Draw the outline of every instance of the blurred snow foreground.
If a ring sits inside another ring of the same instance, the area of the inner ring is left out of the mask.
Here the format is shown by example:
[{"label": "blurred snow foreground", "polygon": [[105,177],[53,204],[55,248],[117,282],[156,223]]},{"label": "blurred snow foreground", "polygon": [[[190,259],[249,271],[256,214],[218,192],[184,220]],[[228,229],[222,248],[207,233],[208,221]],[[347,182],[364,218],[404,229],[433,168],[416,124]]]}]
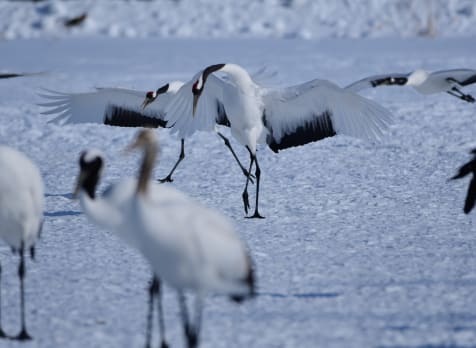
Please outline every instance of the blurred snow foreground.
[{"label": "blurred snow foreground", "polygon": [[349,37],[356,38],[370,37],[461,36],[472,36],[476,34],[475,18],[476,2],[469,0],[363,0],[359,1],[337,0],[241,0],[217,0],[109,1],[86,0],[82,1],[70,1],[51,0],[47,1],[0,1],[0,38],[7,39],[41,37],[51,37],[100,35],[116,37],[254,37],[299,38]]}]

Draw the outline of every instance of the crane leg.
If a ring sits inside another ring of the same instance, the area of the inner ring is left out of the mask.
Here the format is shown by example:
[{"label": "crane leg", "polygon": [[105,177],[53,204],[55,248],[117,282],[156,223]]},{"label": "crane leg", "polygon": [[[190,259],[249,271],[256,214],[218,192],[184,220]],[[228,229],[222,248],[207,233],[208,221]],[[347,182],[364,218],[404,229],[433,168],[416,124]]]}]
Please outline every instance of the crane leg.
[{"label": "crane leg", "polygon": [[[3,329],[1,319],[1,285],[0,287],[0,338],[6,338],[7,336],[4,330]],[[1,281],[1,275],[2,271],[1,264],[0,266],[0,283]]]},{"label": "crane leg", "polygon": [[231,152],[236,161],[240,167],[243,173],[246,177],[251,177],[250,180],[253,184],[253,182],[252,178],[255,177],[248,171],[246,169],[242,164],[237,156],[230,143],[228,138],[218,131],[216,131],[217,135],[223,140],[225,145]]},{"label": "crane leg", "polygon": [[194,328],[196,343],[196,347],[198,347],[199,341],[199,337],[201,329],[202,316],[203,308],[203,298],[201,294],[196,295],[195,304],[195,315]]},{"label": "crane leg", "polygon": [[253,215],[248,217],[249,218],[259,218],[263,220],[264,216],[260,215],[258,210],[259,198],[260,177],[261,172],[260,169],[256,154],[251,154],[251,151],[249,155],[253,156],[255,164],[256,187],[256,195],[255,200],[256,198],[255,205],[255,211]]},{"label": "crane leg", "polygon": [[21,341],[30,340],[33,338],[28,334],[26,329],[25,320],[25,307],[24,284],[24,280],[26,272],[25,267],[24,247],[23,241],[19,251],[20,255],[20,261],[18,273],[20,281],[20,293],[21,315],[21,330],[19,334],[14,338]]},{"label": "crane leg", "polygon": [[476,101],[474,97],[473,96],[469,94],[465,94],[460,90],[456,87],[454,87],[449,91],[447,91],[447,93],[458,98],[462,100],[470,103],[474,103]]},{"label": "crane leg", "polygon": [[[248,193],[247,188],[248,190],[248,184],[250,180],[250,178],[251,177],[247,176],[245,187],[243,192],[242,195],[243,202],[244,206],[245,214],[248,214],[248,210],[250,207]],[[250,152],[250,161],[249,172],[251,172],[252,166],[254,162],[255,158],[247,146],[247,148]]]},{"label": "crane leg", "polygon": [[151,346],[152,331],[153,311],[153,299],[157,292],[157,280],[154,274],[150,283],[148,291],[149,298],[148,299],[148,310],[147,314],[146,335],[146,341],[145,346],[146,348],[150,348]]},{"label": "crane leg", "polygon": [[158,301],[159,329],[161,339],[161,343],[160,348],[169,348],[166,338],[165,324],[164,319],[162,301],[162,291],[160,279],[156,278],[157,286],[157,299]]},{"label": "crane leg", "polygon": [[194,327],[191,326],[189,319],[185,295],[179,290],[178,294],[180,310],[184,332],[187,342],[187,348],[196,348],[198,344],[198,337]]},{"label": "crane leg", "polygon": [[181,139],[181,149],[178,160],[177,161],[173,167],[170,172],[165,178],[157,180],[162,183],[169,182],[173,182],[172,175],[178,166],[181,161],[185,158],[184,147],[184,139]]}]

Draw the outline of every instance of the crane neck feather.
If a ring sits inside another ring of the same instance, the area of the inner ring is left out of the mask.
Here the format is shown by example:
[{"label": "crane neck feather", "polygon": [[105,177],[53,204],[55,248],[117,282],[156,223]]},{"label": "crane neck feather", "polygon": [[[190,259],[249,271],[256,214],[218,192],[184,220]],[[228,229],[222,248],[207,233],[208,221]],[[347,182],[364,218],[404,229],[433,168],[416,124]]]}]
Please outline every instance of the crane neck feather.
[{"label": "crane neck feather", "polygon": [[87,192],[81,191],[79,195],[81,205],[83,210],[89,218],[99,225],[106,228],[115,226],[118,218],[117,213],[111,206],[107,204],[102,197],[95,198],[90,196]]},{"label": "crane neck feather", "polygon": [[255,84],[247,71],[239,65],[229,63],[231,64],[225,64],[223,68],[221,68],[221,71],[226,72],[232,82],[239,86],[246,86],[251,84],[253,85]]},{"label": "crane neck feather", "polygon": [[157,146],[155,142],[146,144],[144,148],[144,152],[142,164],[140,170],[137,190],[139,194],[144,194],[147,192],[148,184],[157,154]]}]

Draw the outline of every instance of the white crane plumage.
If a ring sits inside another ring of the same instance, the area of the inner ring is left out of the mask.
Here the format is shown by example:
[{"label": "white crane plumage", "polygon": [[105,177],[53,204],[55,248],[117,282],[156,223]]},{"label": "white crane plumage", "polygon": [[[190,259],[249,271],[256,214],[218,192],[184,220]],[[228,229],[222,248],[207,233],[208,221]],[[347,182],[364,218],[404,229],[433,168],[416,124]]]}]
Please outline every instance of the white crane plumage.
[{"label": "white crane plumage", "polygon": [[[343,134],[372,140],[381,138],[384,130],[392,123],[392,115],[381,106],[350,91],[341,88],[331,82],[317,79],[298,85],[285,88],[265,88],[257,84],[243,68],[235,64],[214,64],[195,75],[193,79],[182,86],[167,106],[165,119],[174,124],[171,132],[178,132],[179,136],[187,136],[198,130],[210,130],[216,117],[216,101],[222,104],[229,121],[232,135],[249,150],[250,158],[249,173],[255,163],[256,191],[255,211],[251,218],[261,218],[258,208],[260,170],[256,154],[257,143],[266,143],[274,152],[291,147],[305,144],[338,134]],[[242,197],[246,214],[249,208],[247,188],[249,180],[248,175]],[[213,75],[214,71],[226,73],[227,80],[221,79]]]},{"label": "white crane plumage", "polygon": [[[98,88],[95,92],[81,93],[65,93],[47,90],[47,94],[39,94],[50,101],[37,104],[48,109],[41,114],[48,115],[57,115],[50,122],[62,124],[93,123],[98,123],[112,126],[129,127],[139,127],[154,128],[161,127],[168,128],[173,127],[174,123],[167,123],[164,117],[166,105],[170,102],[173,96],[184,83],[180,81],[174,81],[160,87],[155,91],[148,92],[119,88]],[[159,181],[164,182],[173,182],[172,176],[180,163],[185,157],[185,139],[188,135],[183,135],[181,139],[181,149],[178,159],[167,176]],[[216,133],[226,144],[246,177],[248,173],[239,160],[232,148],[228,139],[215,128]],[[221,105],[217,103],[215,107],[218,109],[217,114],[216,124],[226,126],[230,125]]]},{"label": "white crane plumage", "polygon": [[[140,251],[137,232],[127,222],[128,214],[127,210],[130,206],[136,192],[137,180],[133,178],[125,178],[111,185],[98,197],[95,192],[104,166],[104,157],[99,150],[90,149],[82,152],[79,161],[80,171],[77,181],[74,196],[79,198],[82,209],[91,221],[101,227],[109,230],[116,234],[132,247]],[[146,347],[150,347],[153,304],[154,297],[158,297],[159,321],[159,328],[161,335],[161,348],[168,347],[165,336],[165,328],[161,300],[161,287],[160,280],[154,272],[150,285],[147,320]],[[150,199],[156,202],[185,201],[186,197],[167,185],[162,185],[155,183],[150,190]]]},{"label": "white crane plumage", "polygon": [[[32,339],[26,328],[25,319],[24,279],[26,274],[25,259],[25,252],[29,250],[31,258],[34,258],[35,242],[39,237],[42,229],[44,200],[44,191],[43,182],[39,170],[33,162],[22,153],[7,146],[0,146],[0,237],[11,247],[13,252],[18,252],[20,256],[20,262],[18,272],[20,283],[21,327],[20,333],[11,339],[26,340]],[[0,304],[0,337],[8,337],[1,326],[1,302]]]},{"label": "white crane plumage", "polygon": [[[127,221],[139,236],[141,249],[158,276],[171,286],[177,290],[185,334],[189,348],[197,347],[200,328],[203,297],[209,292],[229,295],[234,300],[240,302],[254,294],[254,279],[251,258],[227,218],[215,211],[207,208],[189,199],[183,200],[168,199],[160,202],[153,199],[149,178],[157,153],[157,142],[153,132],[144,129],[129,148],[142,148],[144,152],[135,197],[130,207]],[[190,322],[184,295],[185,290],[195,291],[197,298],[194,325]]]},{"label": "white crane plumage", "polygon": [[458,69],[444,70],[432,72],[428,72],[424,70],[419,69],[409,73],[401,73],[374,75],[355,82],[345,87],[347,89],[355,92],[374,87],[395,85],[404,86],[411,86],[417,91],[422,94],[427,95],[436,93],[445,92],[462,100],[467,102],[474,103],[476,98],[469,94],[465,94],[460,90],[465,86],[476,83],[476,70],[468,69]]}]

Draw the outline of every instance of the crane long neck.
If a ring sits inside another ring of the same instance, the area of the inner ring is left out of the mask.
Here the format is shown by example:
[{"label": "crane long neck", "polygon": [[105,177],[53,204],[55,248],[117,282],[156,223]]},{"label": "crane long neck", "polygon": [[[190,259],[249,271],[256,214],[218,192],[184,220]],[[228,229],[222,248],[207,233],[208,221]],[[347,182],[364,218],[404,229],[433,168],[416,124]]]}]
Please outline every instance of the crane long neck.
[{"label": "crane long neck", "polygon": [[100,197],[92,198],[86,191],[82,190],[79,194],[80,202],[82,209],[90,219],[100,226],[108,228],[114,225],[115,218],[114,213],[105,201]]},{"label": "crane long neck", "polygon": [[150,143],[145,146],[142,164],[140,170],[137,191],[140,194],[145,194],[147,190],[149,180],[154,164],[157,154],[156,143]]},{"label": "crane long neck", "polygon": [[234,64],[225,64],[221,71],[226,72],[229,76],[232,81],[235,82],[236,85],[241,86],[246,86],[250,84],[254,84],[253,80],[249,74],[245,69],[238,65]]}]

